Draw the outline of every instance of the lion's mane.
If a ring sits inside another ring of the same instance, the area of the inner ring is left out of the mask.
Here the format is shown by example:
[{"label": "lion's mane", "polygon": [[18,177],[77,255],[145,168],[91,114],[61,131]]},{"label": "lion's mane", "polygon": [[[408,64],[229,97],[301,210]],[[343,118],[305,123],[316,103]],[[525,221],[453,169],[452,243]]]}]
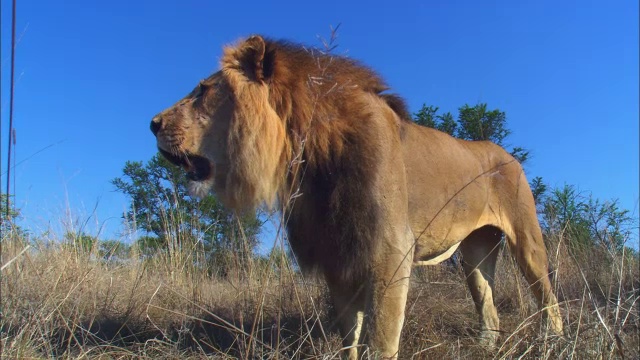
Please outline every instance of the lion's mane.
[{"label": "lion's mane", "polygon": [[287,223],[292,247],[304,268],[322,267],[325,272],[344,278],[356,278],[363,272],[366,260],[376,254],[377,205],[372,198],[370,183],[379,170],[376,164],[375,132],[369,129],[367,121],[371,115],[370,102],[382,101],[402,119],[408,121],[410,116],[403,99],[393,94],[384,93],[388,88],[384,81],[370,69],[349,58],[332,56],[321,51],[287,42],[267,40],[263,43],[249,39],[241,46],[226,47],[222,59],[222,70],[230,86],[240,121],[232,122],[229,141],[230,157],[234,161],[227,189],[232,189],[237,204],[252,206],[275,200],[286,209],[284,219]]}]

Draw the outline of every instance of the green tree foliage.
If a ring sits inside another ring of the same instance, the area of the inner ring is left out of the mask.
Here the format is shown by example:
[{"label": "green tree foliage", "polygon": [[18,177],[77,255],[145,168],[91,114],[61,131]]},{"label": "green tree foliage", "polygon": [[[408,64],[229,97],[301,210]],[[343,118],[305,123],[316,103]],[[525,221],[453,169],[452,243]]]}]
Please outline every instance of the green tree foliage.
[{"label": "green tree foliage", "polygon": [[482,103],[471,107],[466,104],[459,108],[458,122],[460,125],[456,134],[457,137],[468,140],[482,140],[491,141],[499,145],[503,146],[503,141],[511,132],[506,127],[506,114],[497,109],[493,110],[487,110],[487,104]]},{"label": "green tree foliage", "polygon": [[433,128],[437,128],[438,124],[436,121],[436,115],[439,108],[431,105],[427,106],[425,103],[422,108],[418,112],[414,114],[414,122],[419,125],[428,127]]},{"label": "green tree foliage", "polygon": [[99,242],[99,247],[98,251],[101,258],[107,260],[114,260],[116,259],[121,260],[129,258],[131,254],[131,246],[123,242],[116,240],[104,240]]},{"label": "green tree foliage", "polygon": [[11,194],[9,197],[9,207],[7,212],[7,195],[3,193],[0,196],[0,223],[2,238],[12,237],[15,239],[27,239],[29,235],[27,231],[18,225],[15,223],[20,217],[20,209],[15,208]]},{"label": "green tree foliage", "polygon": [[131,246],[118,240],[100,240],[95,236],[93,236],[81,231],[67,231],[64,236],[62,246],[73,251],[78,254],[87,255],[92,255],[104,260],[121,260],[129,258],[131,254]]},{"label": "green tree foliage", "polygon": [[632,229],[637,228],[637,220],[632,217],[628,211],[619,207],[618,200],[602,201],[593,197],[593,195],[580,192],[575,186],[567,185],[551,190],[549,194],[546,193],[546,187],[540,178],[535,178],[533,182],[540,191],[538,197],[542,206],[541,223],[544,231],[548,236],[552,234],[563,234],[573,248],[587,249],[592,246],[601,246],[613,251],[622,250],[632,233]]},{"label": "green tree foliage", "polygon": [[157,236],[153,235],[142,235],[138,237],[136,242],[138,249],[143,256],[151,256],[155,254],[168,246],[165,238],[161,238]]},{"label": "green tree foliage", "polygon": [[438,122],[437,129],[451,135],[455,135],[458,129],[458,124],[451,113],[449,112],[437,116]]},{"label": "green tree foliage", "polygon": [[542,178],[538,176],[539,177],[536,177],[531,181],[530,186],[536,205],[539,206],[543,203],[547,190],[547,185],[543,182]]},{"label": "green tree foliage", "polygon": [[510,153],[512,156],[522,164],[525,164],[529,158],[530,154],[530,152],[524,148],[520,147],[513,147]]},{"label": "green tree foliage", "polygon": [[439,108],[434,106],[428,106],[425,104],[418,112],[414,114],[414,122],[422,126],[434,128],[447,133],[452,136],[456,136],[457,123],[452,114],[448,112],[442,115],[437,114]]},{"label": "green tree foliage", "polygon": [[[481,103],[474,106],[470,106],[466,104],[458,109],[458,116],[456,120],[450,112],[439,115],[438,112],[439,108],[431,105],[427,106],[426,103],[414,116],[414,122],[420,125],[434,128],[461,139],[470,140],[484,140],[493,142],[501,146],[505,146],[504,141],[511,132],[506,125],[506,114],[498,109],[490,110],[487,109],[487,104]],[[521,147],[513,147],[511,153],[520,163],[525,163],[529,157],[529,151]]]},{"label": "green tree foliage", "polygon": [[97,243],[98,241],[96,237],[86,234],[82,232],[75,232],[69,231],[64,236],[64,244],[75,250],[78,254],[89,254]]},{"label": "green tree foliage", "polygon": [[127,221],[132,222],[135,228],[145,233],[137,242],[143,254],[150,255],[158,251],[173,251],[181,249],[197,248],[204,251],[212,258],[223,252],[232,252],[237,255],[243,254],[250,258],[257,243],[257,236],[261,224],[255,212],[237,217],[235,213],[226,210],[214,196],[210,195],[203,199],[196,199],[189,196],[187,189],[187,181],[184,171],[159,155],[156,155],[146,163],[127,161],[123,169],[123,176],[112,180],[113,185],[130,199],[129,208],[125,216]]}]

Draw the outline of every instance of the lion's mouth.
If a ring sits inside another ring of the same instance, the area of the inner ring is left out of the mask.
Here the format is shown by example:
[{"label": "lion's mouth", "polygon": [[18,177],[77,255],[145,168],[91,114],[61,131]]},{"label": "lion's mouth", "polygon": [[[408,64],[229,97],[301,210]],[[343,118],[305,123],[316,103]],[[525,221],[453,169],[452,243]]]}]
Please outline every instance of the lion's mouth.
[{"label": "lion's mouth", "polygon": [[189,180],[198,182],[208,180],[212,174],[212,167],[210,161],[204,157],[198,155],[188,154],[177,154],[165,150],[161,148],[159,148],[160,153],[170,162],[177,166],[181,167],[186,171],[186,175]]}]

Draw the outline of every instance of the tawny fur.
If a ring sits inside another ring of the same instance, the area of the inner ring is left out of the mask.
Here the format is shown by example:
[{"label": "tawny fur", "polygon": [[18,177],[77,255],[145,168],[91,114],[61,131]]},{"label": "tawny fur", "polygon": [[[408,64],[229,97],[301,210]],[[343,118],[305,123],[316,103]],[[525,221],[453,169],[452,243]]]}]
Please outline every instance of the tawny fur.
[{"label": "tawny fur", "polygon": [[[255,36],[225,48],[220,70],[200,83],[189,95],[154,118],[152,126],[163,154],[196,176],[207,174],[192,187],[201,195],[212,189],[227,206],[239,210],[277,203],[284,214],[290,244],[303,268],[320,272],[327,280],[339,317],[339,326],[346,347],[363,342],[384,357],[397,357],[411,266],[444,261],[459,245],[464,257],[469,286],[480,316],[483,343],[494,344],[497,338],[498,320],[492,296],[495,261],[502,232],[556,333],[563,331],[557,303],[549,282],[546,252],[537,220],[532,196],[520,165],[500,147],[486,142],[466,142],[414,124],[402,99],[386,92],[387,86],[377,74],[354,60],[329,55],[310,48]],[[198,168],[200,158],[206,158],[211,169]],[[345,352],[351,358],[357,358],[356,347]]]}]

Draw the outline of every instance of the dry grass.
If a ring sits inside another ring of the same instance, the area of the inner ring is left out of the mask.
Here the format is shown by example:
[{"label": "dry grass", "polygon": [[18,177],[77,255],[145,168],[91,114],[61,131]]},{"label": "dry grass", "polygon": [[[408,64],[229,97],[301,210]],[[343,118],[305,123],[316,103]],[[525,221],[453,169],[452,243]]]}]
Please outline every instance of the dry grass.
[{"label": "dry grass", "polygon": [[[21,239],[3,240],[1,358],[34,358],[175,359],[226,358],[281,359],[336,358],[341,342],[332,327],[334,316],[323,282],[300,276],[288,266],[272,266],[283,259],[273,259],[270,265],[257,261],[223,278],[211,276],[187,262],[177,263],[162,257],[144,260],[137,257],[119,262],[108,262],[98,259],[94,251],[83,253],[56,243],[34,244],[26,251]],[[499,262],[496,303],[499,309],[503,331],[498,349],[487,351],[476,344],[477,316],[461,272],[454,266],[441,266],[416,271],[409,299],[400,355],[403,359],[517,358],[532,359],[639,358],[639,313],[640,281],[637,258],[595,250],[588,252],[569,252],[559,236],[551,240],[551,262],[557,270],[556,282],[567,332],[565,338],[550,335],[537,313],[534,301],[510,257],[503,254]]]}]

